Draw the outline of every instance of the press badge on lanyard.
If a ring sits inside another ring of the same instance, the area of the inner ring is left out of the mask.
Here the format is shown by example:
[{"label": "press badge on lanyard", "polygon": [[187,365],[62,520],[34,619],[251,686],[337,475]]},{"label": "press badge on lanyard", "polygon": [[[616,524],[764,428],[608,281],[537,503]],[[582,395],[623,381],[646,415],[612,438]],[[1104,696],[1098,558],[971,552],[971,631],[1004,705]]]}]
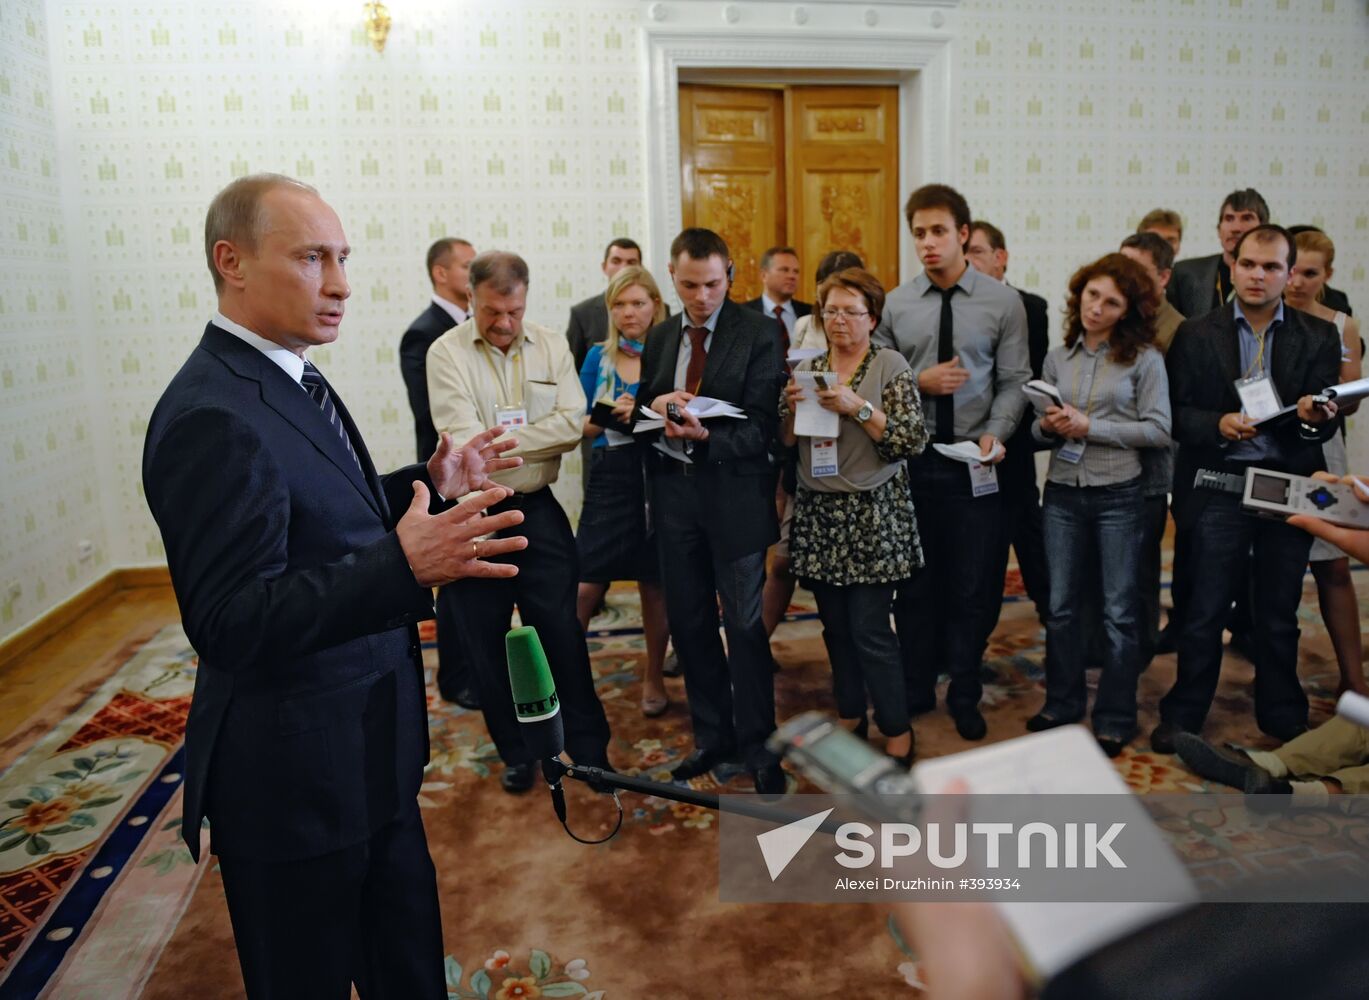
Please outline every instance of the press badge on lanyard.
[{"label": "press badge on lanyard", "polygon": [[972,462],[968,466],[972,496],[977,497],[995,494],[999,491],[996,466]]},{"label": "press badge on lanyard", "polygon": [[1236,380],[1234,385],[1242,404],[1242,408],[1246,416],[1252,420],[1260,421],[1277,413],[1283,408],[1276,388],[1267,374],[1262,374],[1255,376]]},{"label": "press badge on lanyard", "polygon": [[1060,459],[1071,464],[1076,464],[1082,459],[1087,442],[1084,438],[1077,440],[1068,440],[1058,448],[1057,454]]},{"label": "press badge on lanyard", "polygon": [[810,472],[816,478],[837,475],[837,439],[811,439]]},{"label": "press badge on lanyard", "polygon": [[501,428],[517,428],[528,424],[526,407],[501,406],[497,405],[495,411],[496,425]]}]

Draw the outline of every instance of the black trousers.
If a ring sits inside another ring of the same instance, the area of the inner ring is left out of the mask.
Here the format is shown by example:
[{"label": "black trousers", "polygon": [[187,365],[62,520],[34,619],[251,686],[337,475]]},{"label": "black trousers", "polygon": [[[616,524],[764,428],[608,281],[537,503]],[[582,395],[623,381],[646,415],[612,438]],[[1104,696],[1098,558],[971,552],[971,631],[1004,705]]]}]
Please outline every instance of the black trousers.
[{"label": "black trousers", "polygon": [[518,494],[490,508],[491,515],[517,506],[526,520],[499,535],[524,535],[528,541],[527,549],[490,559],[519,566],[519,575],[508,579],[462,579],[445,588],[453,592],[458,632],[473,666],[485,722],[501,759],[509,766],[531,761],[514,709],[507,669],[505,639],[516,604],[523,624],[537,629],[561,703],[567,749],[574,762],[589,766],[605,766],[610,730],[595,688],[584,635],[576,616],[576,598],[579,576],[576,544],[566,515],[548,487],[529,494]]},{"label": "black trousers", "polygon": [[[764,743],[775,727],[774,684],[769,642],[761,614],[766,550],[725,559],[714,553],[708,530],[710,519],[727,515],[701,502],[695,478],[674,472],[655,472],[651,484],[651,499],[671,636],[683,670],[696,747],[726,756],[737,754],[752,768],[767,761]],[[728,644],[725,652],[719,633],[719,600]]]},{"label": "black trousers", "polygon": [[361,843],[320,857],[284,862],[265,862],[220,855],[219,862],[246,993],[251,1000],[347,1000],[354,982],[362,1000],[446,1000],[442,933],[435,874],[416,802],[409,802],[400,816]]},{"label": "black trousers", "polygon": [[864,719],[868,702],[873,705],[876,725],[882,734],[889,737],[900,736],[909,729],[909,716],[899,644],[890,622],[895,583],[837,585],[806,579],[804,584],[814,593],[832,669],[834,695],[839,716],[846,719]]},{"label": "black trousers", "polygon": [[1005,533],[1000,545],[1000,578],[1006,574],[1009,546],[1015,552],[1025,591],[1037,610],[1038,618],[1044,623],[1049,611],[1049,580],[1043,531],[1043,518],[1031,434],[1015,434],[1007,444],[1008,453],[998,467],[1005,523]]},{"label": "black trousers", "polygon": [[459,636],[456,615],[460,597],[448,586],[439,587],[435,604],[436,632],[438,655],[437,685],[444,697],[450,697],[465,689],[474,688],[475,682],[465,650]]},{"label": "black trousers", "polygon": [[925,565],[897,590],[895,621],[903,659],[910,713],[925,712],[935,707],[935,685],[940,671],[951,675],[946,704],[954,715],[977,707],[982,693],[982,655],[1001,610],[1003,577],[1000,549],[1005,528],[1003,491],[986,496],[972,497],[967,466],[929,451],[909,461],[910,482]]},{"label": "black trousers", "polygon": [[[1177,650],[1177,679],[1160,704],[1160,717],[1192,732],[1200,730],[1213,700],[1219,679],[1222,656],[1222,635],[1234,594],[1248,582],[1253,584],[1255,694],[1256,722],[1263,731],[1281,737],[1308,722],[1308,701],[1297,676],[1298,613],[1311,536],[1286,524],[1248,516],[1241,509],[1239,496],[1214,493],[1198,515],[1190,531],[1191,587]],[[1247,553],[1253,548],[1246,581]]]}]

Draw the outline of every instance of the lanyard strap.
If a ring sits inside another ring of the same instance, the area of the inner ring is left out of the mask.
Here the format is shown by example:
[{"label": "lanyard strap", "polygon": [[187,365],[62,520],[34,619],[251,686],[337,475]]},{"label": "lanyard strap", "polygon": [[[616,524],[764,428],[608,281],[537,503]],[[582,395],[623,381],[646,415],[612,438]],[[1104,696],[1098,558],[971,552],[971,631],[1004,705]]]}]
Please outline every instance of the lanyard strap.
[{"label": "lanyard strap", "polygon": [[1264,357],[1268,328],[1260,333],[1255,333],[1252,327],[1252,334],[1256,339],[1258,347],[1256,355],[1251,365],[1242,376],[1243,380],[1251,377],[1257,371],[1264,374]]}]

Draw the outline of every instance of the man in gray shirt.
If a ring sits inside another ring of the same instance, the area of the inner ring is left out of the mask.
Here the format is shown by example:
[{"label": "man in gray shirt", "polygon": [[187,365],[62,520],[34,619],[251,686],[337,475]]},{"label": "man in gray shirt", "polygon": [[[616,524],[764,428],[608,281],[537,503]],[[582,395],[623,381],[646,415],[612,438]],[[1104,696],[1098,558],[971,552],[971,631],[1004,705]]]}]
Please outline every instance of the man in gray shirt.
[{"label": "man in gray shirt", "polygon": [[910,708],[915,714],[935,708],[935,683],[943,669],[951,678],[946,703],[962,738],[982,739],[988,728],[979,710],[981,657],[1001,607],[1003,579],[997,571],[1005,517],[994,466],[1002,457],[1002,444],[1014,431],[1026,402],[1021,387],[1031,378],[1025,311],[1017,292],[969,267],[964,252],[972,216],[964,197],[946,185],[927,185],[913,192],[904,209],[924,272],[888,295],[883,318],[872,339],[877,346],[896,348],[907,358],[918,379],[928,428],[935,443],[974,442],[983,454],[998,453],[979,466],[948,459],[931,448],[909,462],[910,481],[924,553],[924,566],[899,592],[894,611],[903,653]]}]

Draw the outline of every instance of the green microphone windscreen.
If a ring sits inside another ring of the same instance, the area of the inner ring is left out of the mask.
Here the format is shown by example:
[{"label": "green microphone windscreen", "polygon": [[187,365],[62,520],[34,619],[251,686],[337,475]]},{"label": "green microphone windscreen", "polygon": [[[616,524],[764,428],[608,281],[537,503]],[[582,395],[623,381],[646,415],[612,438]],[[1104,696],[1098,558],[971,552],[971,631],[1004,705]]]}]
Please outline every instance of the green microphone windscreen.
[{"label": "green microphone windscreen", "polygon": [[559,700],[545,654],[536,630],[529,626],[511,629],[506,635],[506,653],[510,682],[516,714],[520,722],[536,722],[550,718],[559,712]]}]

